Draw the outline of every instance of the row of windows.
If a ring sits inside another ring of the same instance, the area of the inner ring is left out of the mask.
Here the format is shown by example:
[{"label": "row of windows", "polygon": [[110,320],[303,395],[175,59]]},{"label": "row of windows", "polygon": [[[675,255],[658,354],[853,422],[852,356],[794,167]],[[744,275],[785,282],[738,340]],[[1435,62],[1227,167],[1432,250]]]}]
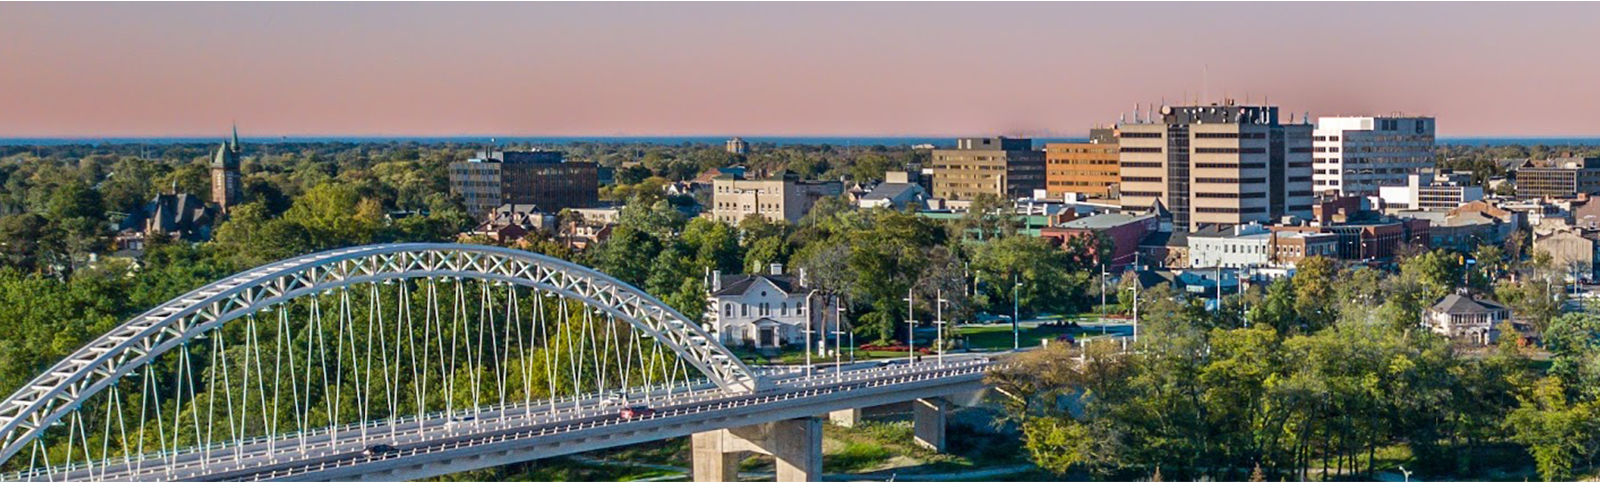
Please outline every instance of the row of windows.
[{"label": "row of windows", "polygon": [[1289,153],[1309,153],[1313,150],[1309,147],[1290,147],[1288,150]]},{"label": "row of windows", "polygon": [[1162,153],[1162,148],[1158,147],[1123,147],[1121,151],[1123,153]]},{"label": "row of windows", "polygon": [[1294,176],[1288,178],[1288,182],[1310,182],[1312,178],[1309,176]]},{"label": "row of windows", "polygon": [[1224,193],[1202,192],[1197,192],[1193,194],[1198,198],[1242,199],[1257,199],[1266,197],[1266,193],[1259,192],[1251,193]]},{"label": "row of windows", "polygon": [[1139,138],[1158,139],[1163,137],[1163,134],[1159,132],[1121,132],[1118,137],[1125,138]]},{"label": "row of windows", "polygon": [[1266,208],[1262,207],[1230,208],[1204,207],[1196,207],[1194,212],[1201,213],[1226,214],[1244,214],[1265,213]]},{"label": "row of windows", "polygon": [[1264,154],[1266,149],[1261,147],[1241,148],[1225,148],[1203,147],[1195,147],[1193,153],[1200,154]]},{"label": "row of windows", "polygon": [[1315,136],[1314,139],[1316,141],[1335,141],[1335,142],[1340,140],[1340,136]]},{"label": "row of windows", "polygon": [[[755,308],[756,316],[771,316],[773,311],[769,303],[763,303],[756,305],[729,302],[724,304],[724,308],[723,313],[725,317],[733,317],[734,306],[738,304],[740,316],[745,317],[751,316],[751,307]],[[788,316],[790,313],[790,305],[787,301],[780,304],[780,316]],[[805,311],[803,303],[794,303],[795,314],[799,316],[803,316]]]},{"label": "row of windows", "polygon": [[1122,191],[1121,194],[1124,197],[1159,197],[1161,193],[1157,192],[1133,191]]},{"label": "row of windows", "polygon": [[1248,169],[1257,169],[1266,167],[1265,163],[1245,163],[1241,164],[1227,163],[1197,163],[1193,165],[1197,168],[1201,168]]},{"label": "row of windows", "polygon": [[1196,178],[1195,182],[1199,183],[1218,184],[1250,184],[1263,183],[1267,180],[1263,178]]},{"label": "row of windows", "polygon": [[1197,139],[1265,139],[1265,133],[1257,132],[1247,132],[1243,133],[1229,132],[1224,133],[1198,132],[1193,135]]},{"label": "row of windows", "polygon": [[1163,178],[1157,177],[1128,177],[1126,176],[1121,178],[1123,182],[1161,182]]},{"label": "row of windows", "polygon": [[1163,167],[1163,163],[1157,162],[1126,162],[1119,164],[1125,168],[1159,168]]}]

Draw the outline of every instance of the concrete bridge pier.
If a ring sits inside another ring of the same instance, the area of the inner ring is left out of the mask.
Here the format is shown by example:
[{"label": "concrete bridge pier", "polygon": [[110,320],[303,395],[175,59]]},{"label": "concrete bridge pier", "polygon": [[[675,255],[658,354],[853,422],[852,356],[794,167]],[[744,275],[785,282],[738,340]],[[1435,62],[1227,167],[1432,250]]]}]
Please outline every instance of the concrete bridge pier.
[{"label": "concrete bridge pier", "polygon": [[946,449],[946,431],[947,417],[952,408],[952,403],[942,398],[926,398],[913,401],[913,428],[915,442],[942,454]]},{"label": "concrete bridge pier", "polygon": [[776,482],[819,482],[822,477],[822,420],[817,417],[809,417],[693,434],[691,438],[692,452],[692,473],[694,482],[737,482],[738,468],[741,452],[752,452],[774,456],[776,463]]},{"label": "concrete bridge pier", "polygon": [[858,408],[850,408],[829,412],[828,416],[831,423],[838,426],[847,427],[853,427],[860,422],[862,415],[862,409]]}]

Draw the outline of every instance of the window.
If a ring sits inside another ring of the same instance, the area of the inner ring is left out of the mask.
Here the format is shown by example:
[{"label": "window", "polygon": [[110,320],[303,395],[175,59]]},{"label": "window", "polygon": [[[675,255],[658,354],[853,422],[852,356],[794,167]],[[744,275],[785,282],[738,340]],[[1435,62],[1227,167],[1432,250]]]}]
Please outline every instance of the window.
[{"label": "window", "polygon": [[1258,147],[1248,148],[1218,148],[1196,147],[1193,152],[1199,154],[1261,154],[1265,153],[1265,148]]},{"label": "window", "polygon": [[780,314],[783,316],[788,316],[789,306],[787,302],[780,303]]},{"label": "window", "polygon": [[724,316],[729,317],[733,316],[733,303],[726,303],[724,306]]},{"label": "window", "polygon": [[1121,132],[1118,137],[1125,138],[1136,138],[1159,139],[1163,137],[1163,134],[1159,132]]},{"label": "window", "polygon": [[740,303],[740,317],[749,317],[749,305]]},{"label": "window", "polygon": [[1125,176],[1121,178],[1123,182],[1161,182],[1161,177],[1133,177]]},{"label": "window", "polygon": [[1121,153],[1162,153],[1162,148],[1158,147],[1121,147]]}]

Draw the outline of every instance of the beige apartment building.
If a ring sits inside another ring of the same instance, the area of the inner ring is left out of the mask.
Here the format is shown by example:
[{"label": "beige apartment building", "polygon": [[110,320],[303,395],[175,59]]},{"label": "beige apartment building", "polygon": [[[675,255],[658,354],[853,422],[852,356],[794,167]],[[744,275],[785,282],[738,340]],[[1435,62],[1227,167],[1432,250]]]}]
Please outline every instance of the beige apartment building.
[{"label": "beige apartment building", "polygon": [[1093,129],[1088,143],[1045,143],[1046,175],[1046,189],[1051,198],[1071,193],[1095,197],[1110,197],[1120,180],[1118,144],[1115,129]]},{"label": "beige apartment building", "polygon": [[970,200],[981,194],[991,194],[1007,199],[1031,196],[1033,190],[1046,188],[1045,152],[1033,150],[1031,139],[998,138],[958,138],[956,149],[934,149],[931,153],[931,165],[934,197],[950,200]]},{"label": "beige apartment building", "polygon": [[787,173],[774,178],[753,180],[731,175],[722,175],[713,179],[713,188],[711,217],[716,220],[735,225],[751,214],[758,214],[773,222],[782,221],[797,223],[821,197],[837,196],[843,193],[843,184],[838,181],[800,181],[796,175]]},{"label": "beige apartment building", "polygon": [[1121,205],[1131,209],[1147,209],[1159,200],[1172,214],[1175,229],[1193,232],[1207,227],[1222,229],[1253,222],[1271,224],[1285,216],[1311,217],[1313,203],[1311,138],[1313,126],[1307,123],[1281,124],[1276,106],[1242,106],[1229,103],[1198,106],[1164,106],[1140,119],[1137,112],[1133,121],[1119,123],[1119,168]]}]

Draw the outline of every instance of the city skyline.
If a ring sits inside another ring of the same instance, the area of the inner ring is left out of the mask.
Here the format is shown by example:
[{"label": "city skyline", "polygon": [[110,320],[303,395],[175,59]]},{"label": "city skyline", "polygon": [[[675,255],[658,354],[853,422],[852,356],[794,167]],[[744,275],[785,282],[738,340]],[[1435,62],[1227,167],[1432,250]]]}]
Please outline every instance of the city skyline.
[{"label": "city skyline", "polygon": [[235,119],[260,136],[463,136],[493,134],[521,136],[969,136],[1082,137],[1140,106],[1198,98],[1272,103],[1300,116],[1383,115],[1395,112],[1438,117],[1439,136],[1600,136],[1587,117],[1600,103],[1586,88],[1600,83],[1600,67],[1576,63],[1560,45],[1594,44],[1600,34],[1582,27],[1600,12],[1593,4],[1533,4],[756,4],[273,4],[5,4],[0,13],[0,63],[21,67],[0,76],[0,137],[211,136]]}]

